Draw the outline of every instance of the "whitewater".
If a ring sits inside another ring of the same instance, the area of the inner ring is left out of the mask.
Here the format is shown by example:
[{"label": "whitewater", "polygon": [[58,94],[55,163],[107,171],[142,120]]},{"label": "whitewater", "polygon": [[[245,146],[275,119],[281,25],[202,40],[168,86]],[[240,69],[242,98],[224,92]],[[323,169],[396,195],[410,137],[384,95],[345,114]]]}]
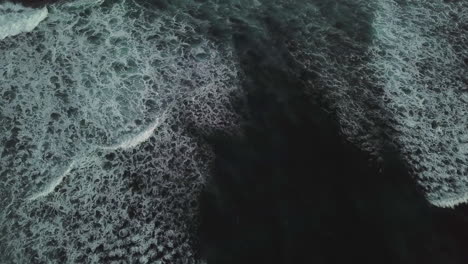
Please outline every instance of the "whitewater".
[{"label": "whitewater", "polygon": [[9,36],[14,36],[26,32],[30,32],[36,28],[40,22],[44,20],[48,16],[48,11],[46,7],[40,9],[26,8],[19,4],[15,4],[8,2],[6,2],[0,5],[0,40],[1,40]]},{"label": "whitewater", "polygon": [[209,126],[227,128],[235,123],[234,119],[220,118],[226,110],[225,100],[237,88],[237,71],[230,53],[221,54],[209,40],[197,34],[191,24],[173,14],[144,7],[135,1],[97,1],[81,0],[53,4],[39,9],[27,8],[17,4],[3,3],[0,8],[0,75],[1,81],[0,104],[0,209],[0,257],[6,263],[70,263],[83,262],[90,263],[129,258],[144,263],[159,261],[174,263],[177,259],[196,263],[194,250],[191,245],[192,235],[185,223],[195,217],[198,197],[209,166],[210,152],[201,149],[196,140],[187,136],[186,127],[190,120],[198,119]]},{"label": "whitewater", "polygon": [[261,20],[261,15],[270,14],[286,24],[288,40],[280,46],[313,78],[304,80],[311,94],[319,92],[338,119],[344,136],[359,147],[379,157],[381,135],[387,136],[397,147],[431,204],[442,207],[452,207],[468,201],[468,99],[467,89],[468,2],[464,1],[351,1],[347,2],[258,0],[218,1],[179,1],[158,5],[139,0],[78,0],[59,2],[35,9],[7,2],[0,5],[0,255],[6,263],[97,263],[117,261],[139,263],[202,263],[196,257],[190,223],[197,217],[198,200],[213,161],[213,152],[193,136],[192,127],[202,127],[203,133],[214,131],[232,131],[238,128],[240,119],[229,104],[241,94],[242,73],[233,41],[237,27],[250,26],[255,38],[267,38],[266,25]]}]

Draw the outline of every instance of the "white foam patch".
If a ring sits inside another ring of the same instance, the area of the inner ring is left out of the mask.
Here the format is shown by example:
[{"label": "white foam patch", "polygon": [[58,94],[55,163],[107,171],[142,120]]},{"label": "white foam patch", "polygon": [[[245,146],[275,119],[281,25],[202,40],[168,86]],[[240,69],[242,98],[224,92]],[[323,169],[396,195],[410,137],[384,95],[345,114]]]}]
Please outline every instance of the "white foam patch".
[{"label": "white foam patch", "polygon": [[80,0],[48,6],[50,15],[29,34],[23,34],[0,41],[0,173],[0,208],[9,208],[0,214],[0,256],[5,263],[106,263],[114,261],[129,263],[197,263],[190,241],[190,227],[185,220],[195,218],[198,196],[208,172],[210,151],[188,136],[184,127],[195,120],[209,126],[227,126],[233,123],[233,116],[223,118],[228,95],[237,89],[237,69],[231,54],[220,54],[215,45],[203,38],[185,21],[162,11],[142,8],[127,0],[108,2]]},{"label": "white foam patch", "polygon": [[392,125],[397,131],[398,139],[404,155],[408,160],[420,182],[427,192],[428,201],[437,206],[450,207],[467,201],[468,193],[468,153],[465,140],[468,134],[468,102],[466,98],[466,79],[468,75],[467,66],[463,60],[468,57],[468,36],[465,28],[468,24],[468,6],[465,1],[446,3],[442,1],[407,1],[403,4],[399,4],[394,1],[381,1],[374,18],[375,40],[372,50],[374,59],[371,65],[376,70],[385,92],[382,99],[384,108],[392,114],[396,122]]},{"label": "white foam patch", "polygon": [[28,8],[23,6],[19,4],[15,4],[8,2],[0,4],[0,40],[7,38],[5,37],[14,36],[23,33],[30,32],[36,28],[40,22],[42,22],[48,16],[48,11],[46,7],[39,9]]},{"label": "white foam patch", "polygon": [[77,1],[68,1],[63,3],[63,7],[76,8],[85,8],[94,6],[98,6],[104,2],[106,0],[81,0]]},{"label": "white foam patch", "polygon": [[206,41],[195,37],[190,39],[196,44],[185,41],[186,35],[195,34],[191,27],[162,14],[149,15],[141,10],[129,9],[130,3],[124,1],[101,9],[94,0],[81,5],[75,0],[73,4],[50,6],[50,17],[30,34],[17,39],[5,39],[0,45],[0,75],[7,81],[2,83],[1,111],[3,123],[1,137],[2,142],[12,142],[1,146],[3,166],[2,170],[14,170],[10,174],[22,175],[26,178],[34,176],[34,181],[24,181],[23,195],[27,197],[39,191],[57,176],[55,170],[74,157],[87,153],[97,146],[109,146],[134,147],[147,137],[151,131],[139,135],[140,131],[155,127],[152,122],[161,118],[163,113],[171,103],[196,92],[195,79],[212,74],[199,72],[214,54],[209,54],[205,60],[192,61],[192,44],[197,51],[200,46],[207,51],[211,49]]},{"label": "white foam patch", "polygon": [[298,23],[304,25],[288,43],[291,54],[317,77],[310,81],[314,96],[318,93],[338,117],[344,135],[357,145],[377,157],[387,140],[396,145],[415,176],[426,191],[428,201],[437,206],[451,206],[466,201],[468,190],[468,52],[468,1],[404,0],[361,1],[355,0],[345,4],[337,2],[335,8],[325,6],[308,11],[305,7],[297,19]]}]

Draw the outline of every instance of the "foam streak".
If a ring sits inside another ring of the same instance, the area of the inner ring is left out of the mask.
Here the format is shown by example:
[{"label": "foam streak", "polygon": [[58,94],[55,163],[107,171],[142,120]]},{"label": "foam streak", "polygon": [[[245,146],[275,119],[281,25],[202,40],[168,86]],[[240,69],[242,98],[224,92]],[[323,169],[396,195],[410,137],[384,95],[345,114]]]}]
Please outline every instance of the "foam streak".
[{"label": "foam streak", "polygon": [[74,165],[75,161],[72,161],[65,171],[58,177],[56,178],[47,185],[44,189],[44,190],[31,196],[26,200],[31,201],[33,201],[46,196],[53,192],[57,186],[61,183],[66,175],[69,174],[72,169]]},{"label": "foam streak", "polygon": [[111,146],[104,146],[100,148],[104,149],[112,150],[121,149],[128,149],[133,148],[146,141],[153,133],[155,129],[159,127],[163,118],[162,116],[161,118],[157,118],[155,122],[152,123],[149,127],[133,137],[125,140],[118,144]]}]

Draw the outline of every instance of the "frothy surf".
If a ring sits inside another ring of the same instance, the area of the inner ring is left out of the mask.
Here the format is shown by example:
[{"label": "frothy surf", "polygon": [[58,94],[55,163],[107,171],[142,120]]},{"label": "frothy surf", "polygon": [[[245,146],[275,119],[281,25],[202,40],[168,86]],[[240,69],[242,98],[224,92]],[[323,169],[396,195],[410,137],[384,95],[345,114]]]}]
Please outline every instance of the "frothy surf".
[{"label": "frothy surf", "polygon": [[[230,124],[229,118],[219,118],[226,111],[223,107],[227,95],[237,88],[237,70],[230,54],[220,53],[214,44],[196,32],[191,24],[177,16],[160,11],[138,7],[132,0],[122,1],[77,0],[48,5],[48,17],[29,34],[17,38],[8,36],[0,42],[0,76],[5,77],[0,84],[0,173],[2,180],[0,195],[0,207],[16,208],[0,215],[0,233],[5,235],[5,239],[0,241],[0,255],[3,261],[13,263],[52,262],[65,257],[68,262],[106,262],[108,257],[155,262],[165,255],[184,260],[194,260],[194,254],[189,242],[189,230],[183,223],[195,214],[197,196],[206,173],[207,163],[196,160],[209,155],[208,151],[199,152],[197,142],[182,133],[189,115],[205,123]],[[188,205],[178,214],[178,202]],[[65,248],[48,246],[57,242]],[[36,241],[24,248],[25,241]],[[193,98],[181,106],[182,100]],[[135,241],[142,248],[133,248]],[[108,230],[120,230],[115,234]],[[170,198],[177,193],[178,199]]]},{"label": "frothy surf", "polygon": [[[375,69],[379,78],[378,84],[384,88],[383,107],[390,113],[395,121],[392,125],[398,132],[398,139],[403,154],[415,172],[420,184],[425,188],[428,200],[434,205],[442,207],[451,207],[468,201],[468,161],[467,150],[463,143],[463,138],[467,136],[468,118],[468,110],[465,99],[466,95],[463,90],[466,85],[461,80],[467,73],[463,60],[468,54],[466,49],[460,49],[459,46],[466,46],[468,40],[465,34],[451,35],[450,31],[457,27],[462,28],[468,17],[460,10],[466,10],[466,4],[461,2],[448,3],[425,1],[409,1],[404,5],[391,1],[380,1],[373,23],[375,33],[372,50],[374,59],[370,66]],[[452,23],[448,17],[460,22]]]},{"label": "frothy surf", "polygon": [[[0,5],[0,76],[4,78],[0,84],[0,173],[3,185],[0,195],[0,207],[10,208],[8,214],[2,215],[0,233],[7,235],[0,242],[0,255],[8,263],[48,262],[66,258],[68,262],[108,262],[112,260],[147,263],[159,262],[163,255],[166,263],[177,263],[189,259],[188,263],[196,263],[187,233],[186,220],[194,215],[197,195],[209,170],[210,151],[182,130],[195,120],[204,127],[228,127],[235,118],[229,107],[228,95],[239,91],[239,74],[231,44],[223,44],[222,49],[197,31],[195,21],[204,20],[206,14],[173,6],[174,13],[163,5],[153,9],[140,6],[131,0],[121,1],[79,0],[54,4],[42,9],[32,9],[9,3]],[[372,25],[374,34],[369,62],[360,62],[358,66],[372,68],[385,92],[388,104],[382,107],[393,115],[396,123],[389,124],[398,130],[405,154],[414,161],[415,168],[423,170],[421,181],[436,187],[429,191],[429,200],[437,206],[450,206],[466,201],[466,162],[467,145],[461,134],[466,133],[466,96],[455,91],[440,94],[426,89],[424,82],[432,82],[444,92],[459,85],[448,85],[463,57],[455,54],[443,37],[433,37],[432,32],[422,31],[414,13],[423,18],[435,12],[426,6],[405,9],[398,6],[396,1],[381,2]],[[314,15],[303,15],[307,24],[311,18],[324,20],[305,35],[311,44],[304,50],[316,52],[315,56],[305,56],[306,60],[323,62],[321,66],[330,68],[322,77],[336,88],[331,93],[368,93],[362,89],[354,91],[345,76],[348,69],[332,70],[339,67],[334,50],[324,55],[322,48],[328,45],[327,40],[317,46],[316,41],[335,24],[341,27],[349,22],[328,21],[314,3],[310,3]],[[337,103],[343,105],[341,123],[348,123],[351,131],[371,110],[353,106],[359,103],[346,94]],[[433,59],[443,69],[429,68],[424,80],[418,79],[426,68],[416,68],[411,62],[425,56],[424,66]],[[249,11],[235,16],[249,16],[268,1],[245,1],[255,3]],[[439,174],[456,181],[454,185],[445,185]],[[437,24],[442,21],[443,11],[441,16],[422,24]],[[191,1],[174,1],[175,5],[190,5]],[[439,145],[445,148],[436,153],[430,149]],[[357,129],[347,133],[351,136],[362,132]],[[197,15],[197,19],[187,19],[190,13]],[[35,241],[25,249],[24,241]],[[453,175],[451,167],[461,171]],[[458,157],[465,164],[454,163]],[[223,13],[219,21],[230,15]],[[56,190],[62,194],[51,197]],[[428,113],[437,118],[425,118]],[[413,117],[409,110],[418,111]],[[448,10],[437,4],[437,9]],[[12,37],[25,32],[21,37]]]},{"label": "frothy surf", "polygon": [[50,194],[55,190],[57,186],[61,184],[64,178],[70,173],[73,168],[75,161],[72,161],[70,164],[62,174],[52,181],[45,187],[43,191],[34,194],[27,198],[27,202],[28,200],[30,202],[46,196]]},{"label": "frothy surf", "polygon": [[0,41],[10,36],[14,36],[22,33],[29,32],[33,31],[43,20],[47,18],[48,14],[48,9],[44,7],[40,9],[36,9],[25,7],[19,4],[15,4],[8,2],[4,2],[6,3],[0,4]]},{"label": "frothy surf", "polygon": [[99,148],[107,150],[128,149],[136,147],[147,140],[152,136],[154,132],[161,124],[164,120],[165,116],[164,112],[161,117],[157,119],[144,130],[134,136],[128,138],[117,144],[110,146],[99,146]]}]

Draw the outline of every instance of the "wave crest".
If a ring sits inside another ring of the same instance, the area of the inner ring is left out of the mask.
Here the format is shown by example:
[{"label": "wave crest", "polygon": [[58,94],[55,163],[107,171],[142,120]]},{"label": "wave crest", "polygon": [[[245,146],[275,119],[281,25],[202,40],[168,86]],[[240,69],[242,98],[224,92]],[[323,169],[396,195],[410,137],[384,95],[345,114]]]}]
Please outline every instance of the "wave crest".
[{"label": "wave crest", "polygon": [[7,38],[5,37],[14,36],[26,32],[30,32],[36,28],[40,22],[44,20],[48,15],[48,11],[46,7],[40,9],[36,9],[25,7],[19,4],[15,4],[7,2],[0,5],[0,40]]}]

